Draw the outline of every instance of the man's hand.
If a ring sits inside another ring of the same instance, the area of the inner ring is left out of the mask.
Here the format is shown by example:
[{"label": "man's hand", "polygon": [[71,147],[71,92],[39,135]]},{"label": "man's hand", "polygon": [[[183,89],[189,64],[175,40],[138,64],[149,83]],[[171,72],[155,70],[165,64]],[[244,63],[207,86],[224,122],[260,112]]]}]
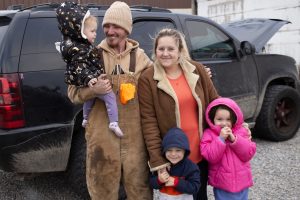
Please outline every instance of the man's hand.
[{"label": "man's hand", "polygon": [[98,79],[95,78],[91,79],[88,83],[88,85],[91,89],[94,85],[95,84],[97,83],[97,80]]},{"label": "man's hand", "polygon": [[106,78],[106,74],[101,74],[98,78],[97,82],[93,86],[92,88],[91,86],[91,90],[97,95],[100,95],[105,94],[111,91],[112,89],[110,81],[107,79]]}]

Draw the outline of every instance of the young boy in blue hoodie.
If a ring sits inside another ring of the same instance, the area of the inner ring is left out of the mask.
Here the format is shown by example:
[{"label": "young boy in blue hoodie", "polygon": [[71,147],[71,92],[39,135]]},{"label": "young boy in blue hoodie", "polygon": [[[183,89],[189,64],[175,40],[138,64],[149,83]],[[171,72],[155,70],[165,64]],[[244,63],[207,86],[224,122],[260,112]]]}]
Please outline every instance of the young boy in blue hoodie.
[{"label": "young boy in blue hoodie", "polygon": [[154,189],[159,189],[159,200],[193,200],[193,194],[196,194],[198,192],[200,185],[200,172],[198,166],[190,160],[188,158],[190,151],[188,139],[185,133],[179,128],[171,128],[167,133],[162,142],[162,152],[165,157],[171,164],[168,170],[164,169],[154,173],[150,178],[150,186]]}]

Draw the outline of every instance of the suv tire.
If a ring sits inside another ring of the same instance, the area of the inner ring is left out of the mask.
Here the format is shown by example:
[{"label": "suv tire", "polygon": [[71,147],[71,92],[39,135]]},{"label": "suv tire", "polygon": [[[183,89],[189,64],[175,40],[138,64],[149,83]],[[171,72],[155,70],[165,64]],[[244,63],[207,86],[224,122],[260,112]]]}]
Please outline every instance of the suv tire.
[{"label": "suv tire", "polygon": [[288,86],[276,85],[268,87],[262,107],[259,115],[256,122],[255,131],[260,137],[274,141],[283,141],[292,138],[296,133],[299,127],[300,121],[300,96],[294,88]]}]

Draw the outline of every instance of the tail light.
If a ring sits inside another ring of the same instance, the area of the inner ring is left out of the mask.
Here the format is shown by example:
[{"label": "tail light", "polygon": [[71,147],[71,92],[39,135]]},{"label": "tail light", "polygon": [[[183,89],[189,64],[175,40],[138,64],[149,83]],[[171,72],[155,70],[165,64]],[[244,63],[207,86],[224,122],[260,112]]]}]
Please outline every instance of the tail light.
[{"label": "tail light", "polygon": [[21,96],[20,86],[19,75],[17,74],[4,74],[0,75],[0,128],[7,129],[19,128],[24,126],[25,124],[22,101]]}]

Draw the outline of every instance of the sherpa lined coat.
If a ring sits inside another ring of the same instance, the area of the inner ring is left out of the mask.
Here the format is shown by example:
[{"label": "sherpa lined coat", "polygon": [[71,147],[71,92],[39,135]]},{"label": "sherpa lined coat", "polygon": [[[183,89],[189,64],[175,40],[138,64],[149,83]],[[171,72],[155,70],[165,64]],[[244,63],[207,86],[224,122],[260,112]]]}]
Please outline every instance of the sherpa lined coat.
[{"label": "sherpa lined coat", "polygon": [[72,2],[64,2],[57,10],[57,19],[59,23],[59,29],[63,35],[63,39],[60,45],[60,51],[62,55],[63,59],[67,64],[65,75],[65,82],[68,84],[78,86],[87,86],[89,81],[94,78],[97,78],[100,74],[104,73],[104,68],[101,64],[100,59],[98,55],[98,49],[93,46],[82,34],[83,24],[84,20],[89,14],[88,8],[85,7]]},{"label": "sherpa lined coat", "polygon": [[[169,164],[161,154],[161,145],[162,139],[170,128],[175,127],[180,127],[180,116],[179,105],[176,94],[166,76],[164,69],[156,62],[154,66],[146,70],[142,74],[139,80],[138,90],[141,114],[142,125],[143,133],[150,158],[149,165],[152,172],[165,167]],[[203,65],[194,61],[184,61],[180,64],[183,70],[184,75],[187,81],[198,106],[199,118],[199,131],[200,139],[202,136],[202,131],[204,115],[204,110],[212,100],[217,98],[218,96],[217,92]]]},{"label": "sherpa lined coat", "polygon": [[[201,141],[201,150],[202,156],[209,162],[209,179],[208,183],[214,187],[230,192],[238,192],[253,185],[250,162],[256,151],[256,144],[249,139],[248,131],[242,125],[244,121],[242,112],[238,105],[233,100],[226,98],[218,98],[209,105],[206,111],[206,119],[210,128],[205,129],[203,137]],[[225,139],[225,144],[219,137],[221,127],[214,125],[209,116],[211,109],[218,105],[225,105],[232,109],[238,119],[231,129],[236,138],[234,144]]]}]

